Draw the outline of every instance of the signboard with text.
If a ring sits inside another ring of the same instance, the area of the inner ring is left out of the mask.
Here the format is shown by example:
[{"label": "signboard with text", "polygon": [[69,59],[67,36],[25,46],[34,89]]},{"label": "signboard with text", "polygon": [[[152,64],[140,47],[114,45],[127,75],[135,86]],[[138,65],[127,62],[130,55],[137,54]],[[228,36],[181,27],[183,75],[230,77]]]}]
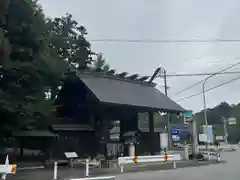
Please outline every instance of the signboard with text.
[{"label": "signboard with text", "polygon": [[231,125],[235,125],[236,123],[236,118],[232,117],[230,118],[228,118],[228,124]]},{"label": "signboard with text", "polygon": [[203,131],[203,132],[206,136],[208,144],[209,143],[213,143],[214,142],[213,129],[212,125],[208,125],[206,128],[206,125],[202,125]]}]

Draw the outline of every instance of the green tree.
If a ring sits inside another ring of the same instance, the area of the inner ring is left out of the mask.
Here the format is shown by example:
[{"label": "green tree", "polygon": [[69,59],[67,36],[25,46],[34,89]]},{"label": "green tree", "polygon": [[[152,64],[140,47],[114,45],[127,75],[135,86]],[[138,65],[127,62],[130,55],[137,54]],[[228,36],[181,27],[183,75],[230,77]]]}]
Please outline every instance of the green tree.
[{"label": "green tree", "polygon": [[107,73],[110,69],[110,67],[107,63],[106,65],[106,60],[103,56],[102,53],[98,53],[100,54],[97,54],[96,59],[93,63],[92,66],[92,70],[96,72],[102,72]]},{"label": "green tree", "polygon": [[[224,135],[223,121],[222,120],[223,118],[227,119],[231,117],[237,118],[236,119],[236,125],[228,125],[228,132],[229,136],[228,138],[229,142],[235,142],[240,140],[240,104],[232,105],[230,105],[226,102],[221,102],[221,103],[213,108],[211,108],[207,109],[208,120],[208,124],[211,125],[213,125],[213,130],[215,135],[222,136]],[[199,127],[204,124],[204,113],[202,110],[194,115],[194,119],[195,119]]]},{"label": "green tree", "polygon": [[1,61],[2,69],[2,75],[0,87],[1,111],[2,118],[1,121],[4,124],[8,124],[21,127],[26,124],[35,123],[36,119],[47,116],[51,113],[51,109],[46,110],[46,106],[49,102],[45,101],[44,90],[46,83],[42,77],[47,73],[48,65],[44,58],[45,57],[44,53],[46,45],[47,28],[45,22],[44,15],[41,8],[35,0],[15,0],[10,2],[5,14],[7,14],[7,19],[3,27],[5,41],[10,43],[7,52],[9,52],[8,57],[5,56],[5,60]]},{"label": "green tree", "polygon": [[[218,124],[220,123],[222,118],[229,118],[231,116],[232,110],[231,106],[227,103],[225,102],[223,102],[216,106],[217,107],[207,109],[208,121],[209,124]],[[194,117],[197,121],[200,124],[204,124],[204,113],[205,112],[201,111],[197,113],[196,113]]]},{"label": "green tree", "polygon": [[4,0],[6,1],[0,1],[0,64],[2,68],[2,64],[9,58],[9,53],[10,49],[9,46],[9,42],[7,38],[5,36],[5,28],[4,28],[6,25],[6,18],[9,6],[9,0]]},{"label": "green tree", "polygon": [[61,86],[60,82],[63,77],[65,72],[66,72],[73,67],[77,67],[78,70],[86,70],[91,65],[93,53],[90,48],[90,43],[84,38],[87,34],[85,27],[81,26],[78,22],[73,19],[71,14],[67,14],[59,18],[50,19],[49,17],[46,22],[48,30],[48,50],[47,59],[51,60],[48,72],[45,77],[47,81],[48,86],[47,90],[51,92],[51,98],[53,102],[58,92],[58,88]]},{"label": "green tree", "polygon": [[[49,19],[45,19],[42,8],[39,5],[37,0],[7,0],[5,1],[0,1],[0,79],[0,123],[3,125],[8,125],[21,127],[27,124],[34,124],[42,127],[52,122],[48,120],[54,119],[54,102],[58,92],[58,89],[61,85],[61,81],[67,71],[74,65],[79,70],[90,70],[93,62],[92,58],[94,54],[91,50],[90,44],[86,39],[87,32],[85,28],[72,19],[72,15],[68,14],[59,18]],[[100,56],[95,64],[104,63],[100,66],[106,73],[109,69],[109,66],[105,64],[105,60]],[[45,93],[50,91],[51,98],[46,100]]]},{"label": "green tree", "polygon": [[84,38],[87,34],[86,28],[80,25],[79,25],[77,21],[73,20],[71,14],[65,14],[67,15],[59,18],[49,19],[48,18],[47,22],[50,40],[49,38],[49,45],[53,51],[54,50],[58,55],[59,59],[66,61],[71,65],[75,65],[79,70],[86,69],[92,62],[92,57],[93,53],[90,48],[90,43]]}]

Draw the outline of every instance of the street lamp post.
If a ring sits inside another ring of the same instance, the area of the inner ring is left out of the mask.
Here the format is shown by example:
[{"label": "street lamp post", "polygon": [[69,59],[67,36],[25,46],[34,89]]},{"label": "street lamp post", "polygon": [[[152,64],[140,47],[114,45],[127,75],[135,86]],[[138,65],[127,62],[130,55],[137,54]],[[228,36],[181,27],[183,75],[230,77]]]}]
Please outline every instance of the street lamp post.
[{"label": "street lamp post", "polygon": [[206,145],[206,149],[208,146],[208,139],[209,141],[208,136],[207,130],[208,124],[207,113],[206,102],[205,89],[205,85],[207,81],[208,80],[215,75],[217,75],[215,74],[217,73],[213,74],[205,79],[204,80],[203,84],[202,85],[203,102],[204,104],[204,120],[206,128],[205,131],[207,139]]},{"label": "street lamp post", "polygon": [[[220,74],[225,71],[231,68],[240,64],[240,62],[238,62],[229,66],[224,69],[221,70],[221,71],[214,73],[206,78],[207,79],[204,79],[202,86],[203,101],[204,105],[204,119],[206,128],[206,132],[207,134],[206,133],[207,139],[207,141],[209,140],[208,137],[207,128],[208,124],[207,113],[206,103],[205,90],[205,85],[207,81],[208,80],[214,76]],[[208,141],[206,144],[206,148],[208,144]]]}]

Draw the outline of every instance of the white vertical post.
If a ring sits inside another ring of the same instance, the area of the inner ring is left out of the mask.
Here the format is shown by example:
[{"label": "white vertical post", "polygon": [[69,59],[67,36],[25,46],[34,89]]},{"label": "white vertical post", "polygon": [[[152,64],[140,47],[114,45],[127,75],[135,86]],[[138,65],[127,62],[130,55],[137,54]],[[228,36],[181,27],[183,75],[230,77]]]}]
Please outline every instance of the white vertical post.
[{"label": "white vertical post", "polygon": [[[9,165],[9,159],[8,155],[6,156],[5,165]],[[2,174],[1,178],[2,180],[6,180],[7,174]]]},{"label": "white vertical post", "polygon": [[173,168],[176,169],[176,161],[174,159],[173,164]]},{"label": "white vertical post", "polygon": [[55,163],[54,161],[54,173],[53,180],[57,180],[57,166],[58,166],[56,161]]},{"label": "white vertical post", "polygon": [[123,164],[120,164],[120,170],[122,174],[123,172],[123,168],[124,170]]},{"label": "white vertical post", "polygon": [[88,177],[89,175],[89,159],[86,159],[86,167],[85,176]]},{"label": "white vertical post", "polygon": [[189,160],[188,147],[188,145],[185,141],[184,148],[184,152],[185,160]]},{"label": "white vertical post", "polygon": [[211,160],[211,157],[209,152],[208,155],[208,160]]},{"label": "white vertical post", "polygon": [[130,157],[134,157],[135,155],[135,146],[133,142],[130,142],[129,145],[129,155]]},{"label": "white vertical post", "polygon": [[2,180],[6,180],[6,174],[2,174],[1,178]]},{"label": "white vertical post", "polygon": [[217,154],[217,162],[220,162],[220,154]]}]

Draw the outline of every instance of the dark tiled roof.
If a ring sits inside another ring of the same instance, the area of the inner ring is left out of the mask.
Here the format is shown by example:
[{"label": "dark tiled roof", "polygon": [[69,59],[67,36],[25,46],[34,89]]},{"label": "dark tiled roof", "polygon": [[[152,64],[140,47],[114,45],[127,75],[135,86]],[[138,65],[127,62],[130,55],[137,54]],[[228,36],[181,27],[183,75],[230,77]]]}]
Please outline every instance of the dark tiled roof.
[{"label": "dark tiled roof", "polygon": [[152,108],[160,110],[177,111],[186,111],[182,107],[170,99],[157,89],[156,89],[154,84],[150,84],[133,81],[134,80],[117,79],[113,77],[106,77],[99,75],[78,74],[78,76],[92,92],[100,102],[111,103],[115,104],[130,105],[134,106]]}]

